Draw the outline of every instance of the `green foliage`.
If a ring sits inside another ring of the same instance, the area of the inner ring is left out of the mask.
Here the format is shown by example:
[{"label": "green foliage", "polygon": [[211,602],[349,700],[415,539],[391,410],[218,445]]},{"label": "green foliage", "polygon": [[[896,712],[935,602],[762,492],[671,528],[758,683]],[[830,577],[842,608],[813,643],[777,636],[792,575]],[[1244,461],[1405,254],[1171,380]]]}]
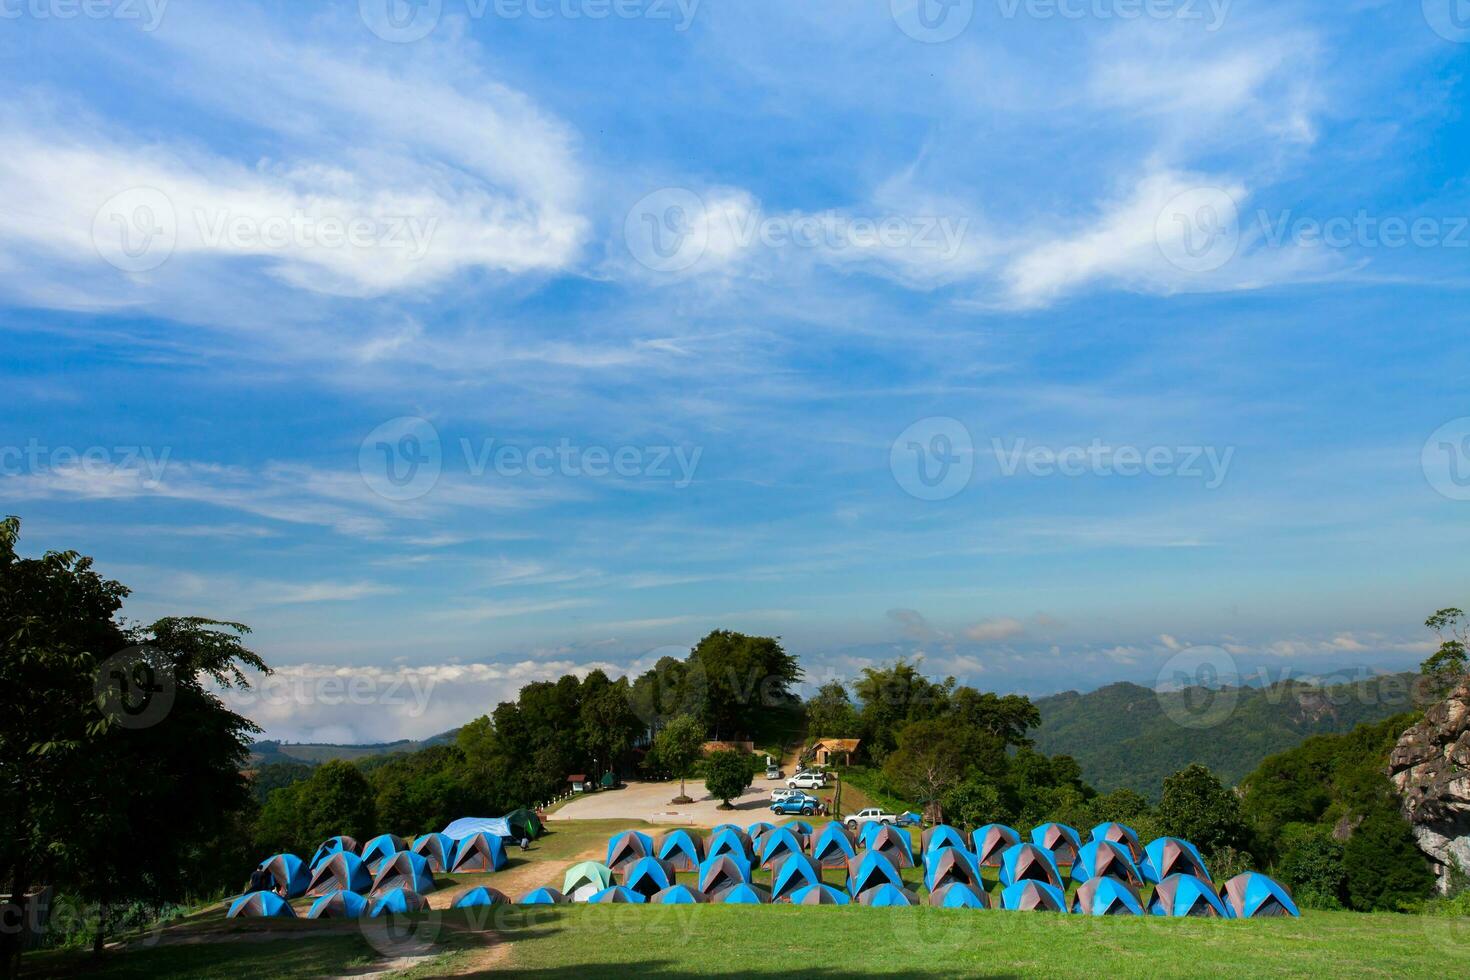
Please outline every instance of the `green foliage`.
[{"label": "green foliage", "polygon": [[854,688],[861,706],[859,715],[864,751],[868,758],[881,765],[889,753],[897,747],[899,731],[906,723],[938,717],[947,706],[950,693],[956,684],[952,677],[937,685],[921,675],[918,665],[899,659],[892,667],[865,668]]},{"label": "green foliage", "polygon": [[968,828],[972,828],[991,823],[1007,823],[1014,818],[1012,811],[1005,803],[1002,789],[989,777],[979,774],[972,774],[944,795],[942,802],[946,819],[951,825]]},{"label": "green foliage", "polygon": [[1467,655],[1467,644],[1470,640],[1470,621],[1461,609],[1452,607],[1437,611],[1427,619],[1425,625],[1436,633],[1441,641],[1439,648],[1421,664],[1421,672],[1429,682],[1431,691],[1437,697],[1443,697],[1465,676],[1470,668],[1470,659]]},{"label": "green foliage", "polygon": [[[93,572],[91,560],[74,552],[50,552],[35,560],[18,555],[19,519],[0,520],[0,826],[0,889],[45,880],[97,906],[99,940],[132,902],[159,906],[193,888],[208,888],[218,868],[207,857],[235,827],[236,815],[253,805],[243,770],[254,725],[226,708],[213,688],[246,685],[245,669],[269,670],[242,642],[245,626],[190,617],[168,617],[147,626],[124,626],[116,618],[128,589]],[[13,965],[14,931],[0,932],[0,972]],[[112,657],[131,647],[137,659],[119,662]],[[126,690],[122,697],[99,698],[101,689]],[[156,718],[130,709],[164,706]],[[144,841],[148,848],[120,847],[118,841]]]},{"label": "green foliage", "polygon": [[716,630],[704,637],[691,652],[686,672],[697,694],[699,715],[716,740],[740,734],[750,735],[770,709],[795,705],[798,701],[789,689],[803,676],[797,659],[785,651],[778,638],[751,636],[732,631]]},{"label": "green foliage", "polygon": [[938,799],[964,776],[969,761],[963,741],[963,731],[957,731],[946,719],[933,718],[911,722],[899,732],[897,749],[889,754],[883,766],[884,775],[907,796],[922,802]]},{"label": "green foliage", "polygon": [[1401,911],[1413,908],[1424,901],[1436,881],[1415,843],[1409,827],[1396,811],[1383,808],[1370,813],[1356,829],[1344,847],[1343,862],[1349,906],[1360,911]]},{"label": "green foliage", "polygon": [[1290,889],[1299,906],[1318,909],[1340,909],[1346,898],[1346,874],[1343,864],[1343,844],[1335,839],[1328,828],[1305,824],[1293,824],[1284,828],[1279,846],[1282,857],[1276,866],[1276,875]]},{"label": "green foliage", "polygon": [[1315,736],[1290,749],[1267,758],[1241,782],[1244,814],[1257,833],[1266,843],[1276,840],[1288,824],[1322,824],[1330,827],[1345,819],[1351,823],[1379,804],[1392,802],[1394,793],[1384,773],[1389,752],[1402,732],[1419,719],[1417,713],[1406,713],[1338,735]]},{"label": "green foliage", "polygon": [[365,841],[379,832],[379,817],[372,787],[360,769],[354,764],[339,759],[318,766],[309,778],[271,791],[256,823],[256,842],[261,856],[286,850],[307,858],[321,842],[333,836],[346,835]]},{"label": "green foliage", "polygon": [[1080,761],[1085,781],[1104,792],[1128,786],[1157,801],[1164,778],[1194,762],[1206,765],[1227,784],[1236,784],[1269,756],[1291,748],[1312,735],[1341,733],[1412,709],[1421,690],[1417,674],[1398,674],[1368,678],[1357,683],[1320,687],[1289,680],[1262,688],[1235,689],[1233,710],[1218,724],[1203,730],[1183,729],[1170,716],[1191,717],[1186,706],[1196,702],[1199,691],[1162,693],[1131,683],[1116,683],[1085,694],[1069,692],[1036,700],[1042,721],[1033,734],[1037,748],[1044,753],[1069,752]]},{"label": "green foliage", "polygon": [[725,805],[742,794],[751,783],[756,771],[756,759],[748,753],[730,750],[711,753],[705,761],[704,770],[706,788],[712,797],[722,800]]},{"label": "green foliage", "polygon": [[1166,835],[1178,837],[1193,843],[1208,857],[1228,848],[1246,849],[1250,835],[1237,795],[1222,785],[1219,779],[1205,766],[1193,764],[1166,779],[1157,812],[1158,823]]},{"label": "green foliage", "polygon": [[257,766],[251,778],[251,792],[257,803],[263,805],[272,791],[309,778],[315,770],[313,766],[297,762],[277,762]]},{"label": "green foliage", "polygon": [[702,724],[691,715],[680,715],[671,720],[659,733],[655,741],[655,750],[661,763],[680,778],[680,796],[684,795],[684,782],[694,762],[699,758],[704,740],[704,729]]},{"label": "green foliage", "polygon": [[845,687],[841,682],[833,681],[822,685],[816,694],[806,702],[807,731],[811,738],[839,738],[858,737],[860,731],[857,713]]}]

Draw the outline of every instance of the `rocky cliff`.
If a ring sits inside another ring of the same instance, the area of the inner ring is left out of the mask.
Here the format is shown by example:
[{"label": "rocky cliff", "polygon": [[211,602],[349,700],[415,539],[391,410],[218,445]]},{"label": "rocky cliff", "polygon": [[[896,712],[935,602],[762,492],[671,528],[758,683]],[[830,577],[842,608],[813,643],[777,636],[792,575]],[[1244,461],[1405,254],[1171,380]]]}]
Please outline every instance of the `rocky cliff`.
[{"label": "rocky cliff", "polygon": [[1390,755],[1389,776],[1403,798],[1403,812],[1412,825],[1420,848],[1432,860],[1442,888],[1446,888],[1452,859],[1464,870],[1470,873],[1470,680],[1456,688],[1446,699],[1428,708],[1422,721],[1404,732]]}]

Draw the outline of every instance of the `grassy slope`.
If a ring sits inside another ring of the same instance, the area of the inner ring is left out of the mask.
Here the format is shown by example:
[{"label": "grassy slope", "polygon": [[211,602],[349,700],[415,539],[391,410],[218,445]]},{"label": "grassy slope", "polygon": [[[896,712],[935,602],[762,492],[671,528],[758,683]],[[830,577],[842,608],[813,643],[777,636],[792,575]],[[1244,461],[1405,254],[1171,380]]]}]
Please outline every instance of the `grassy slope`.
[{"label": "grassy slope", "polygon": [[1198,691],[1161,694],[1133,683],[1116,683],[1084,695],[1073,692],[1037,699],[1043,722],[1034,734],[1037,747],[1048,754],[1070,754],[1081,763],[1085,780],[1103,792],[1126,786],[1157,799],[1164,778],[1193,762],[1205,763],[1228,783],[1238,782],[1267,756],[1296,745],[1309,735],[1347,732],[1361,723],[1378,721],[1411,707],[1402,674],[1324,690],[1290,682],[1263,689],[1234,689],[1235,706],[1224,720],[1207,728],[1182,727],[1170,717],[1171,710],[1193,718],[1185,704],[1199,705]]},{"label": "grassy slope", "polygon": [[[1093,918],[987,911],[845,907],[634,906],[513,907],[436,913],[427,922],[444,954],[412,970],[413,977],[433,977],[476,969],[490,939],[507,943],[485,976],[567,977],[788,974],[797,962],[804,977],[840,977],[885,973],[911,976],[998,975],[1222,975],[1253,971],[1284,975],[1427,976],[1470,956],[1470,921],[1313,911],[1301,920],[1231,922]],[[85,954],[51,953],[27,956],[28,976],[291,978],[346,973],[375,959],[373,951],[358,934],[302,937],[318,929],[342,929],[343,923],[224,920],[216,907],[171,930],[163,945],[107,954],[99,964]],[[536,884],[558,885],[572,858],[603,845],[610,834],[634,825],[624,820],[560,823],[522,859],[545,872],[523,879],[517,894]],[[226,942],[168,945],[178,932],[226,932]],[[915,888],[922,876],[911,868],[903,876]],[[477,876],[493,885],[496,875]],[[840,884],[840,871],[827,877]]]}]

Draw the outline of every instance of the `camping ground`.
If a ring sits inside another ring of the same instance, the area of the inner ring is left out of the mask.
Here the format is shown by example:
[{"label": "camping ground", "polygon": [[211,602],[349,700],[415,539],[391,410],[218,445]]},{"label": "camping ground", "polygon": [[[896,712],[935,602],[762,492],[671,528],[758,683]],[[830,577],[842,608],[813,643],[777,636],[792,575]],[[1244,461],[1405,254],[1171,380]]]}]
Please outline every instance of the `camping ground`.
[{"label": "camping ground", "polygon": [[791,975],[830,978],[878,974],[935,977],[962,975],[1049,976],[1237,975],[1254,972],[1293,976],[1426,976],[1470,961],[1470,925],[1459,920],[1407,915],[1309,911],[1301,918],[1230,920],[1119,918],[925,908],[588,905],[484,908],[447,911],[452,896],[472,884],[494,884],[516,897],[539,885],[557,886],[570,863],[603,854],[608,837],[622,829],[654,829],[639,821],[557,821],[535,847],[495,874],[443,876],[430,912],[390,921],[226,920],[220,903],[104,952],[99,960],[81,951],[48,951],[27,955],[25,976],[257,978],[511,976],[547,977]]}]

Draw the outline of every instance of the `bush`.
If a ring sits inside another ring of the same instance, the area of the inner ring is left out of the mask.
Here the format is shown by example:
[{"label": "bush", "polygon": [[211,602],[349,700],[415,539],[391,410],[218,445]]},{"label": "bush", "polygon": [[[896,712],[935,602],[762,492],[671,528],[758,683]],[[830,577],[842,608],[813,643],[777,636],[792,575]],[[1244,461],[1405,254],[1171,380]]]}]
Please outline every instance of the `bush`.
[{"label": "bush", "polygon": [[1341,909],[1346,892],[1346,874],[1343,864],[1344,847],[1325,827],[1296,824],[1287,826],[1282,837],[1282,857],[1275,870],[1278,878],[1291,890],[1299,906],[1319,909]]},{"label": "bush", "polygon": [[1359,911],[1403,911],[1414,907],[1427,897],[1434,883],[1434,878],[1415,842],[1408,824],[1397,812],[1385,808],[1375,810],[1358,827],[1344,847],[1343,862],[1349,906]]},{"label": "bush", "polygon": [[704,772],[706,788],[710,794],[728,806],[731,800],[740,796],[751,783],[756,771],[756,758],[750,754],[732,750],[712,753],[704,762]]}]

